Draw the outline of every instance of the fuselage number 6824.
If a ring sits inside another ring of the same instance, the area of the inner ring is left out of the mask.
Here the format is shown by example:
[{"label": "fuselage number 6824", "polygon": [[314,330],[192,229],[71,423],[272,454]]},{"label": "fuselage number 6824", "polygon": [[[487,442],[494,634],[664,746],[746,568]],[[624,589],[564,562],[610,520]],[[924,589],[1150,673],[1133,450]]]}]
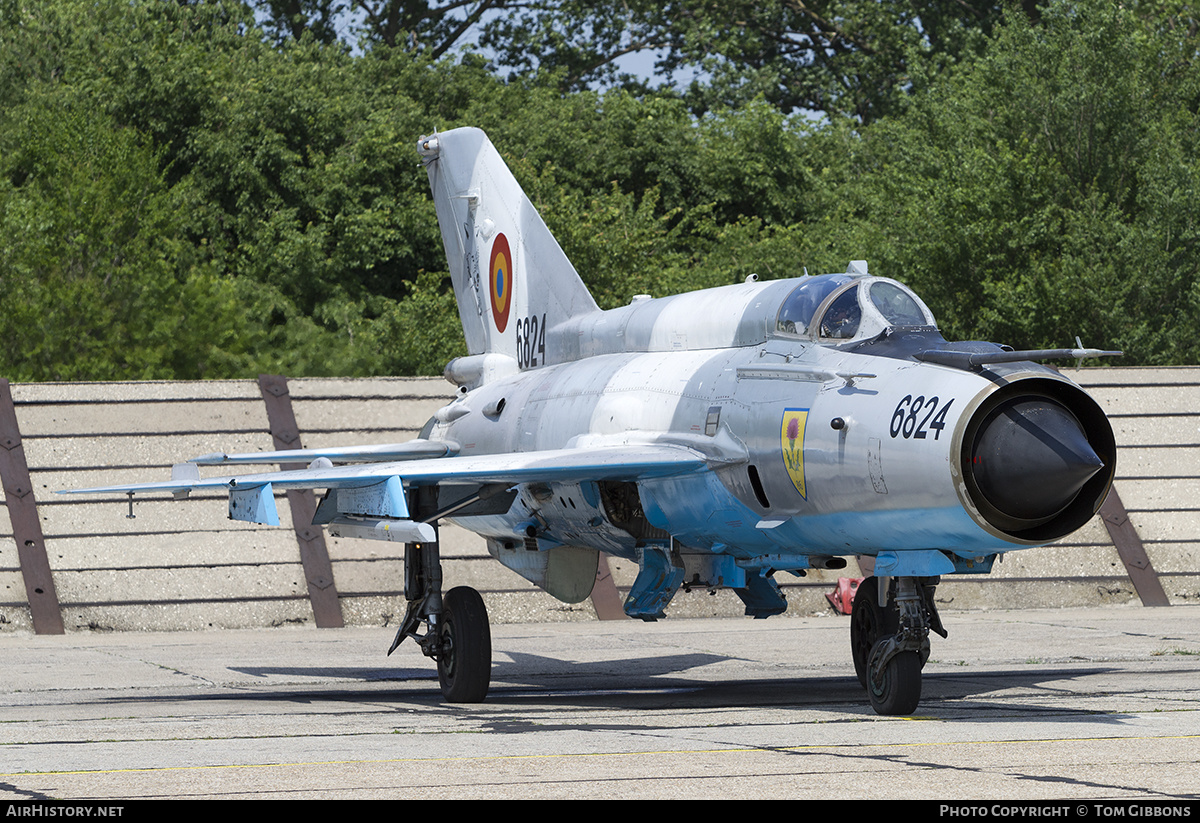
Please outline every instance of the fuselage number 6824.
[{"label": "fuselage number 6824", "polygon": [[940,439],[940,435],[945,426],[946,415],[954,400],[949,398],[939,409],[939,399],[936,395],[931,397],[906,395],[898,404],[891,418],[890,432],[891,438],[902,437],[906,439],[926,439],[931,431],[935,440]]}]

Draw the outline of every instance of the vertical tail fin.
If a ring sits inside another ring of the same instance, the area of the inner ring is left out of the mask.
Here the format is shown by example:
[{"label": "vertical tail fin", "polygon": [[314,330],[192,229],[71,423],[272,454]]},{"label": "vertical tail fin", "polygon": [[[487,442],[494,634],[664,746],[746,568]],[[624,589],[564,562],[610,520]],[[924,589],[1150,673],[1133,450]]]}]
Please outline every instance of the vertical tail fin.
[{"label": "vertical tail fin", "polygon": [[417,144],[429,177],[469,354],[507,354],[519,368],[535,368],[545,363],[545,330],[577,315],[598,309],[588,290],[487,136],[479,129],[463,128],[422,138]]}]

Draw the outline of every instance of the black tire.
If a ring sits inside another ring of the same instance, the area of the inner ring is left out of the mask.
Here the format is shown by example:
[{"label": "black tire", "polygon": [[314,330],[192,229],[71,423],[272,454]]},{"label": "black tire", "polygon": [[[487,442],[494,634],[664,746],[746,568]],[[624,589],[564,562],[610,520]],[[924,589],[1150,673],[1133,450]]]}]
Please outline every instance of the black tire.
[{"label": "black tire", "polygon": [[884,610],[879,604],[877,578],[872,576],[864,579],[860,584],[854,596],[851,618],[851,651],[856,674],[863,688],[869,690],[868,666],[871,650],[881,638],[894,634],[898,631],[898,617],[894,608]]},{"label": "black tire", "polygon": [[443,596],[443,608],[438,625],[442,648],[437,661],[439,681],[444,698],[451,703],[478,703],[485,699],[490,683],[491,649],[490,629],[485,605],[478,591],[468,587],[455,587]]},{"label": "black tire", "polygon": [[867,688],[872,706],[878,715],[891,716],[911,715],[916,709],[920,700],[922,683],[921,676],[921,662],[917,652],[902,652],[895,655],[886,665],[881,687],[877,689],[872,685]]}]

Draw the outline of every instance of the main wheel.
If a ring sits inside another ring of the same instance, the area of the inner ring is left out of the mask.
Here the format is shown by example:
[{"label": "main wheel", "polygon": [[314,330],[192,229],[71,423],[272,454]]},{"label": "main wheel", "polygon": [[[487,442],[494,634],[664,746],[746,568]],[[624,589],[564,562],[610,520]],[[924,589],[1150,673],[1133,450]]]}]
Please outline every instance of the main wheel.
[{"label": "main wheel", "polygon": [[851,651],[856,674],[864,689],[870,690],[868,676],[870,652],[877,641],[898,631],[898,617],[894,609],[884,609],[879,605],[878,590],[878,582],[876,577],[868,577],[860,583],[854,597],[851,616]]},{"label": "main wheel", "polygon": [[485,699],[490,683],[491,649],[490,630],[485,606],[478,592],[470,587],[455,587],[443,596],[443,608],[438,625],[441,648],[437,661],[439,680],[445,700],[452,703],[477,703]]},{"label": "main wheel", "polygon": [[878,714],[887,716],[910,715],[916,710],[921,694],[921,663],[919,655],[915,652],[901,652],[892,657],[885,668],[881,686],[877,689],[872,683],[867,687],[872,707]]}]

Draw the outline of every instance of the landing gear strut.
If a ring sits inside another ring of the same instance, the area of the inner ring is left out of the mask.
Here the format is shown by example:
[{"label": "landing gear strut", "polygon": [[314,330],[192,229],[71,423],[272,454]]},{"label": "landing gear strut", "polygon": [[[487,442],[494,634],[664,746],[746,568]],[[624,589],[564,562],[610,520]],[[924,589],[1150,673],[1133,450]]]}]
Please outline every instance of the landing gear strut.
[{"label": "landing gear strut", "polygon": [[882,715],[909,715],[916,710],[921,694],[921,669],[928,660],[930,649],[928,636],[931,628],[944,637],[946,633],[937,614],[933,599],[937,578],[902,577],[893,579],[869,577],[860,584],[854,600],[851,618],[851,650],[857,676],[868,693],[873,710]]},{"label": "landing gear strut", "polygon": [[[392,653],[406,637],[412,637],[420,646],[424,655],[436,660],[441,690],[446,701],[452,703],[478,703],[486,697],[490,683],[491,651],[490,629],[485,605],[478,591],[468,587],[455,587],[443,596],[439,542],[427,543],[410,543],[405,545],[405,596],[408,604],[406,613],[388,653]],[[423,634],[419,630],[423,622],[427,627]]]}]

